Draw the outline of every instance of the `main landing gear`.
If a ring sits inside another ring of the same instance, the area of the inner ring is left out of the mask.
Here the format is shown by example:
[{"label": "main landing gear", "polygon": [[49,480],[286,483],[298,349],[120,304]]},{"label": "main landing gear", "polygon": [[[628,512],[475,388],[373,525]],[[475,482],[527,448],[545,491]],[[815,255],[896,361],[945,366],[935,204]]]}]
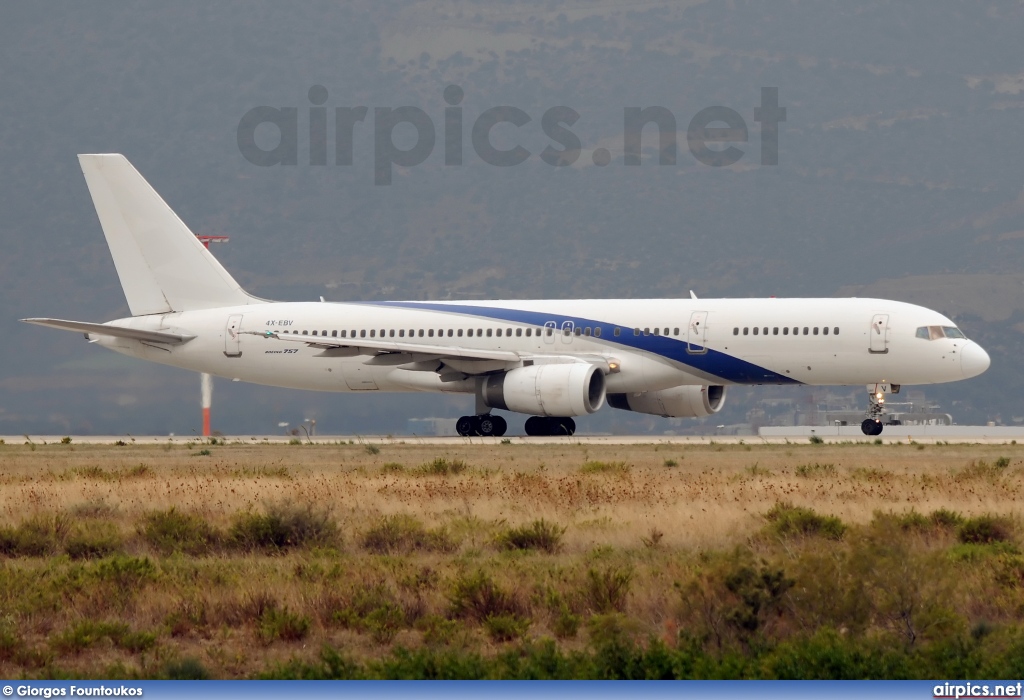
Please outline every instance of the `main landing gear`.
[{"label": "main landing gear", "polygon": [[460,417],[456,424],[457,433],[461,436],[475,436],[502,437],[507,431],[507,422],[500,416],[488,414],[483,415],[465,416]]},{"label": "main landing gear", "polygon": [[525,424],[525,431],[528,436],[572,436],[575,432],[576,426],[574,420],[568,417],[543,417],[535,416],[528,419]]}]

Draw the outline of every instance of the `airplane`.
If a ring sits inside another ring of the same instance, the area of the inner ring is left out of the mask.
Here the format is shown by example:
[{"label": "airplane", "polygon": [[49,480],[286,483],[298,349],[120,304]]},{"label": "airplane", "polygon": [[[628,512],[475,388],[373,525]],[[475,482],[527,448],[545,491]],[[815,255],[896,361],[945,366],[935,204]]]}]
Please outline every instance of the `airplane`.
[{"label": "airplane", "polygon": [[868,436],[882,433],[886,396],[904,385],[950,382],[978,376],[990,366],[990,356],[948,318],[928,308],[891,300],[860,298],[703,299],[632,299],[324,302],[271,302],[247,294],[122,154],[83,154],[78,157],[132,316],[102,323],[31,317],[24,322],[83,333],[88,341],[125,355],[247,382],[305,390],[352,392],[444,392],[474,395],[475,413],[457,419],[459,435],[503,436],[508,424],[494,409],[530,415],[525,424],[526,435],[571,435],[577,430],[573,418],[597,412],[602,406],[667,417],[705,417],[721,411],[729,385],[865,385],[869,399],[861,429]]}]

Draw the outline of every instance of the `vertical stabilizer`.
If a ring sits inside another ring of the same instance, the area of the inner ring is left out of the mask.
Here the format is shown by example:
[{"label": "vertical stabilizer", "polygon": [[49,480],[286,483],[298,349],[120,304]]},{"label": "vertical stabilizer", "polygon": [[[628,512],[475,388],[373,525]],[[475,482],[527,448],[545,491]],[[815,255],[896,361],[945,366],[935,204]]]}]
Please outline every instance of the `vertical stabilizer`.
[{"label": "vertical stabilizer", "polygon": [[81,154],[79,160],[131,312],[133,316],[260,303],[245,292],[122,154]]}]

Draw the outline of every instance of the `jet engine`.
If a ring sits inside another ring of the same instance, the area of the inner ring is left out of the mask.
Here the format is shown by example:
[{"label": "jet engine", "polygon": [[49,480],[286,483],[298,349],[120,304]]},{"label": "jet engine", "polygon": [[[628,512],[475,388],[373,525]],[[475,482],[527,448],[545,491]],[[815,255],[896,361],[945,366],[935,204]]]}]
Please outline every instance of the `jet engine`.
[{"label": "jet engine", "polygon": [[686,417],[691,418],[708,416],[718,412],[724,404],[726,395],[725,386],[681,386],[668,389],[632,394],[619,393],[607,395],[609,405],[615,408],[668,417]]},{"label": "jet engine", "polygon": [[488,376],[482,390],[485,403],[490,407],[539,416],[569,417],[593,413],[603,407],[606,391],[604,374],[596,365],[580,362],[575,363],[535,365],[517,368],[504,373]]}]

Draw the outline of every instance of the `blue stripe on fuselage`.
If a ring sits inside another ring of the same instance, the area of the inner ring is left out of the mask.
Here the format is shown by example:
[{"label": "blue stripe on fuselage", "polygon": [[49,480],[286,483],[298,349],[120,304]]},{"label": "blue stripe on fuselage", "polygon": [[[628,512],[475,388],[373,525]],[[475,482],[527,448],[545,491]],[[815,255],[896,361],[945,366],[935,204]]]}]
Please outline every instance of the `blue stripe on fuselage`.
[{"label": "blue stripe on fuselage", "polygon": [[[586,318],[526,310],[424,302],[383,301],[379,302],[361,302],[369,305],[386,306],[410,309],[421,309],[477,316],[542,327],[546,323],[555,322],[559,333],[563,323],[572,322],[575,326],[601,328],[601,338],[591,338],[600,342],[615,344],[657,355],[735,384],[802,384],[799,381],[722,352],[708,348],[704,354],[694,354],[687,352],[688,343],[683,340],[657,335],[632,335],[632,329]],[[623,334],[615,338],[613,331],[615,327],[622,328]]]}]

